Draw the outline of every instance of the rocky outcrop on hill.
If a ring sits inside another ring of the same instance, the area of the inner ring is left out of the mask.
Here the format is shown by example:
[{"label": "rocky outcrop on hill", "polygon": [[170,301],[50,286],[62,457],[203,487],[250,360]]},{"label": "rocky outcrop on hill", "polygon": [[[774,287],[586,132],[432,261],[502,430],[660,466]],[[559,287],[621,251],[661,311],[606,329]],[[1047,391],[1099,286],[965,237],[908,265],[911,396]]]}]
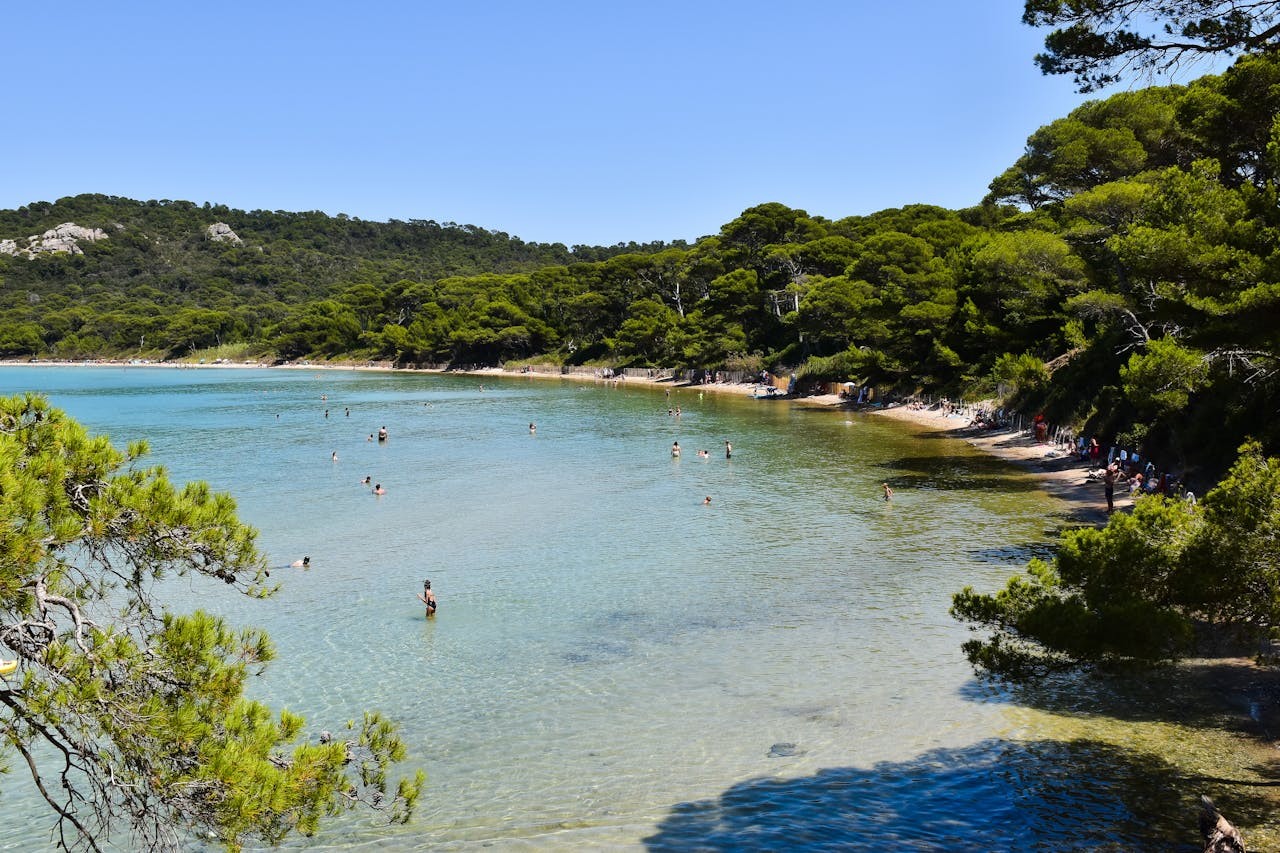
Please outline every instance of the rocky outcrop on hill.
[{"label": "rocky outcrop on hill", "polygon": [[41,234],[27,237],[25,247],[12,239],[0,240],[0,253],[15,256],[24,256],[30,259],[40,254],[51,253],[60,253],[83,254],[79,241],[95,242],[109,238],[106,232],[100,229],[88,228],[67,221]]},{"label": "rocky outcrop on hill", "polygon": [[243,245],[243,241],[226,223],[216,222],[207,227],[206,231],[210,239],[217,242],[229,242],[238,246]]}]

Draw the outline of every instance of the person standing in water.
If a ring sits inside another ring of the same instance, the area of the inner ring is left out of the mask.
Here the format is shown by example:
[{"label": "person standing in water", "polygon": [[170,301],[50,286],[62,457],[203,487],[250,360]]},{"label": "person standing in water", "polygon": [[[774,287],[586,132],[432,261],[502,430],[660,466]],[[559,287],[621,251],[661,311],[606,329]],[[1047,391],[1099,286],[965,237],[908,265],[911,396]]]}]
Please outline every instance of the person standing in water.
[{"label": "person standing in water", "polygon": [[426,608],[426,616],[431,617],[435,615],[437,608],[437,602],[431,587],[431,581],[428,579],[424,581],[423,593],[418,594],[418,598],[422,601]]},{"label": "person standing in water", "polygon": [[529,425],[529,430],[530,434],[536,434],[536,426],[532,421]]},{"label": "person standing in water", "polygon": [[732,452],[732,446],[729,440],[725,440],[725,455],[726,459],[730,459]]},{"label": "person standing in water", "polygon": [[886,481],[885,483],[882,483],[883,494],[885,502],[891,501],[893,495],[893,491]]},{"label": "person standing in water", "polygon": [[677,440],[676,442],[673,442],[671,450],[671,456],[674,458],[678,458],[681,454],[681,450]]}]

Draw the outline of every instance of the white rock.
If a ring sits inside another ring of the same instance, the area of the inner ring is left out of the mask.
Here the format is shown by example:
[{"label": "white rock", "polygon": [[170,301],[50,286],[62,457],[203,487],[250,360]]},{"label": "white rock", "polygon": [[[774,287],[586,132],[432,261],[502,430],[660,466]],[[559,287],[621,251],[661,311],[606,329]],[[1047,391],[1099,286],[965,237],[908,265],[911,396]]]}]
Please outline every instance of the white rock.
[{"label": "white rock", "polygon": [[235,245],[243,245],[242,239],[225,223],[217,222],[207,226],[207,233],[210,239],[219,242],[229,242]]},{"label": "white rock", "polygon": [[108,235],[103,230],[86,228],[67,221],[45,232],[40,238],[44,240],[84,240],[92,242],[102,239],[107,239]]},{"label": "white rock", "polygon": [[0,240],[0,253],[24,256],[29,259],[43,253],[60,253],[83,254],[78,241],[95,242],[109,238],[106,232],[100,229],[87,228],[67,221],[41,234],[29,236],[26,240],[27,245],[21,248],[15,240]]}]

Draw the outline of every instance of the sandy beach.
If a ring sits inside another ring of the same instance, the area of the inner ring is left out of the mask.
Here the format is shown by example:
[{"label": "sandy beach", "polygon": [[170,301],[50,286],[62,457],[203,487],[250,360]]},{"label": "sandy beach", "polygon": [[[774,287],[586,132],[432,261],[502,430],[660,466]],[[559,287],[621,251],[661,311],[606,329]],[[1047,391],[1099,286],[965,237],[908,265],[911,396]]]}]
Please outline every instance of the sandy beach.
[{"label": "sandy beach", "polygon": [[[945,432],[985,452],[1015,464],[1034,474],[1045,490],[1071,504],[1082,520],[1105,524],[1107,516],[1102,481],[1086,479],[1088,472],[1096,466],[1055,449],[1052,445],[1036,442],[1031,435],[1004,430],[994,432],[978,431],[968,427],[968,418],[946,414],[937,409],[911,409],[904,405],[868,410],[878,416],[891,418],[912,424],[922,432]],[[1114,504],[1117,511],[1133,505],[1125,484],[1119,484],[1115,491]]]}]

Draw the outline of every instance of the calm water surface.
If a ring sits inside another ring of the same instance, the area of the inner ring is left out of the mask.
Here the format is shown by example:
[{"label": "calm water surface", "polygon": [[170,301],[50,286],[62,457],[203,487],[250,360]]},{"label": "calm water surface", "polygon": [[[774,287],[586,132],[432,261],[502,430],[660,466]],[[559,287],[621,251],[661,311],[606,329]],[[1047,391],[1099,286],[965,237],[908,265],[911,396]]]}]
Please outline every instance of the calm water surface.
[{"label": "calm water surface", "polygon": [[[1195,849],[1193,794],[1225,789],[1176,783],[1192,771],[1242,779],[1256,756],[1245,739],[1192,721],[1178,725],[1083,700],[1079,684],[1014,696],[975,682],[958,649],[967,632],[946,614],[951,594],[967,584],[994,589],[1067,520],[1066,510],[1017,471],[951,440],[916,436],[897,422],[733,397],[545,381],[330,371],[0,368],[0,394],[34,389],[119,446],[144,437],[176,482],[200,479],[237,496],[241,517],[256,526],[284,587],[270,602],[243,601],[208,583],[175,582],[169,591],[177,608],[205,607],[269,631],[280,653],[254,695],[304,714],[314,729],[339,729],[369,707],[398,719],[411,750],[405,767],[426,769],[429,784],[410,827],[377,827],[362,815],[343,818],[300,848],[769,850],[773,849],[1046,850]],[[42,824],[6,821],[0,842],[13,850],[48,844]],[[31,794],[16,771],[3,780],[6,807],[31,810]],[[428,622],[414,596],[428,576],[440,600],[440,615]],[[1240,806],[1265,833],[1269,805],[1257,796]],[[388,491],[378,498],[359,482],[367,475]],[[886,479],[897,491],[891,505],[879,498]],[[391,435],[385,445],[368,439],[384,424]],[[310,570],[287,568],[306,553]]]}]

